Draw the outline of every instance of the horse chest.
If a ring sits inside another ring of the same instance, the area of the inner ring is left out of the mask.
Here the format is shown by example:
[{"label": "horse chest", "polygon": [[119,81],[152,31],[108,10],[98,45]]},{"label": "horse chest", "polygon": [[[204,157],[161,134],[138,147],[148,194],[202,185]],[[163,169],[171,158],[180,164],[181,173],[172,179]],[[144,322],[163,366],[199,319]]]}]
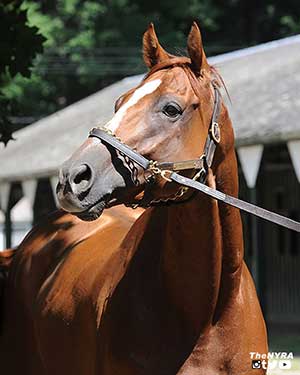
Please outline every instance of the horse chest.
[{"label": "horse chest", "polygon": [[106,309],[104,323],[105,340],[109,345],[110,361],[116,365],[115,373],[122,373],[124,368],[131,368],[131,374],[166,374],[175,373],[190,347],[190,341],[183,322],[174,307],[169,301],[160,267],[160,248],[138,251],[125,274],[112,295]]}]

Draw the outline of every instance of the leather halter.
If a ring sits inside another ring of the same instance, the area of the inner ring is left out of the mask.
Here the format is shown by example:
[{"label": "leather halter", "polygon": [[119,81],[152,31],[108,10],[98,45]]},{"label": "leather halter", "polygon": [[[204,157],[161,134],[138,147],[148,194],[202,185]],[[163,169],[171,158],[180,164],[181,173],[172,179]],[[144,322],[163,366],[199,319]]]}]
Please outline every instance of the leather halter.
[{"label": "leather halter", "polygon": [[[141,167],[145,172],[149,172],[151,178],[146,178],[146,188],[154,180],[156,176],[160,176],[170,182],[175,182],[180,185],[180,194],[176,193],[174,198],[166,199],[174,202],[186,192],[190,188],[203,193],[215,199],[249,213],[297,232],[300,232],[300,223],[288,218],[223,193],[215,189],[208,187],[205,183],[208,171],[212,164],[216,148],[220,140],[220,129],[217,121],[220,113],[221,101],[221,96],[217,87],[213,85],[215,97],[214,102],[214,107],[208,134],[205,145],[203,155],[198,159],[175,162],[157,162],[146,158],[119,140],[109,130],[104,127],[100,128],[94,128],[89,132],[89,137],[95,137],[116,149],[122,154]],[[182,176],[175,172],[183,171],[184,170],[196,170],[198,171],[192,179]],[[160,201],[154,201],[146,202],[143,197],[140,202],[132,207],[148,207],[154,203],[160,203]]]}]

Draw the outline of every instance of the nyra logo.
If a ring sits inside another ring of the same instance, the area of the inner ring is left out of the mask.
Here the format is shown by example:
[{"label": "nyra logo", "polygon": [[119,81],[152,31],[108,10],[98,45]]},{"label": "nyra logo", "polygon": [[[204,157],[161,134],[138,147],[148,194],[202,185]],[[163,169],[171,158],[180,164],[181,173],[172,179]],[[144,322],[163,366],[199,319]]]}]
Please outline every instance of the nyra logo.
[{"label": "nyra logo", "polygon": [[291,369],[292,366],[293,354],[292,352],[270,352],[266,353],[250,352],[250,357],[252,361],[252,369],[268,369],[270,370],[278,368],[282,370],[287,369]]}]

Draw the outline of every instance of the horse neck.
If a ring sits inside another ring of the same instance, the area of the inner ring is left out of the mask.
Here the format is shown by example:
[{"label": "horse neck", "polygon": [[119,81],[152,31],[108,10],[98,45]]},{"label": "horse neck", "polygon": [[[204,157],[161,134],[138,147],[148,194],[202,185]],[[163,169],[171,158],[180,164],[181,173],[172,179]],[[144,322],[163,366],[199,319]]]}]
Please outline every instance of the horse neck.
[{"label": "horse neck", "polygon": [[[243,246],[242,229],[240,215],[237,209],[227,206],[199,193],[192,201],[183,204],[166,208],[165,223],[166,227],[163,248],[163,271],[169,296],[176,307],[184,316],[191,328],[197,332],[201,331],[213,324],[226,304],[237,295],[239,286],[241,266],[243,257]],[[237,168],[234,150],[232,145],[231,151],[227,152],[226,157],[218,166],[216,179],[225,193],[237,195],[238,187]]]}]

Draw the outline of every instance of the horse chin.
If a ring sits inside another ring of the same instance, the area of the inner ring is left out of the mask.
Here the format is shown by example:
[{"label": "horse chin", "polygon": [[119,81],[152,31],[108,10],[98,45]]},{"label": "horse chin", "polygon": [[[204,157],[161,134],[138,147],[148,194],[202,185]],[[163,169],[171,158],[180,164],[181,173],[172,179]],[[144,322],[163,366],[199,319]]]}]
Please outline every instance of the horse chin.
[{"label": "horse chin", "polygon": [[106,206],[106,204],[104,200],[101,200],[101,201],[92,206],[86,210],[81,212],[78,212],[74,213],[77,217],[84,221],[93,221],[99,218],[103,212]]}]

